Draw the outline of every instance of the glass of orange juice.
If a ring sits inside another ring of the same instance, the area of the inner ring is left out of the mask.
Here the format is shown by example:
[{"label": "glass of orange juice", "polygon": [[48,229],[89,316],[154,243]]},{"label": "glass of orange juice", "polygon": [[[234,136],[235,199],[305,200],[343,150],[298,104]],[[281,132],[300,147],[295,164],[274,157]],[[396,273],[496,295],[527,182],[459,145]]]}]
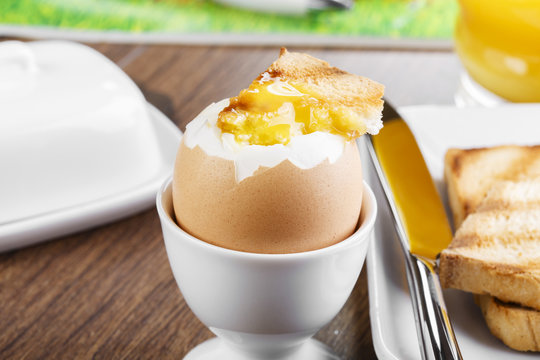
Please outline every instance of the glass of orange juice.
[{"label": "glass of orange juice", "polygon": [[540,0],[459,0],[460,9],[455,32],[455,44],[456,50],[468,74],[475,82],[499,97],[512,102],[540,102]]}]

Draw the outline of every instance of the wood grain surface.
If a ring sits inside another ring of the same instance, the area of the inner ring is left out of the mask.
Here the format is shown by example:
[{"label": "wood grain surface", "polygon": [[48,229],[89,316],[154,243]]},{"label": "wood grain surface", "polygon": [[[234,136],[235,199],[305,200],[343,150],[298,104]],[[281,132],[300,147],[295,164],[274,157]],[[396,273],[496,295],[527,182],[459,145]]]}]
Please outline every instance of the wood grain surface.
[{"label": "wood grain surface", "polygon": [[[191,348],[213,336],[188,308],[173,278],[166,255],[156,209],[149,210],[117,222],[20,250],[0,254],[0,359],[181,359]],[[141,88],[148,101],[155,105],[183,130],[186,124],[210,102],[235,95],[277,56],[278,48],[225,47],[162,45],[91,44],[120,66]],[[433,103],[451,103],[457,82],[459,67],[454,54],[442,52],[406,52],[311,48],[307,49],[290,49],[308,52],[348,71],[368,76],[387,85],[387,95],[394,104],[402,105]],[[343,359],[376,359],[370,328],[366,273],[365,266],[351,296],[338,316],[315,336],[330,347]]]}]

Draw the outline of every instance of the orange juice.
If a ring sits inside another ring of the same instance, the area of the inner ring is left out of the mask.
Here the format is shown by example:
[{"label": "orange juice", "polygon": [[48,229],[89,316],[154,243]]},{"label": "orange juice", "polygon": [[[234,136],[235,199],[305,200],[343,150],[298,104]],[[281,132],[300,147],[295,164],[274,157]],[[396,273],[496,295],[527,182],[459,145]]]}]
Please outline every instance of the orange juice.
[{"label": "orange juice", "polygon": [[464,66],[471,77],[481,85],[495,94],[514,102],[540,102],[540,0],[460,0],[460,13],[456,24],[455,41],[456,50]]}]

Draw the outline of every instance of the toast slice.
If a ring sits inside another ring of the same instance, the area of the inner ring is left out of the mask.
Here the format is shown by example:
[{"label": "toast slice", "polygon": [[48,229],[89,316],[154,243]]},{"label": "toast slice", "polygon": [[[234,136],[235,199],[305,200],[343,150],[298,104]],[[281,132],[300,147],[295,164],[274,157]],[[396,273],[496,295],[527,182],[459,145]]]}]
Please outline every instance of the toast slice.
[{"label": "toast slice", "polygon": [[503,301],[516,303],[540,310],[540,207],[535,209],[503,210],[495,209],[473,213],[468,216],[456,233],[449,247],[441,253],[439,275],[442,287],[454,288],[478,294],[489,294],[498,298]]},{"label": "toast slice", "polygon": [[521,351],[540,351],[540,311],[512,304],[504,303],[488,295],[474,295],[475,301],[479,306],[481,310],[490,331],[505,344],[514,349]]},{"label": "toast slice", "polygon": [[353,74],[331,66],[327,62],[303,53],[289,52],[283,47],[278,59],[256,78],[247,89],[242,90],[239,95],[230,99],[230,104],[220,112],[217,123],[222,132],[234,134],[237,142],[259,145],[287,144],[293,136],[310,134],[317,131],[321,131],[344,136],[349,141],[367,133],[377,134],[382,127],[382,117],[384,86],[368,78]]},{"label": "toast slice", "polygon": [[468,214],[474,211],[483,199],[493,183],[503,180],[517,180],[540,177],[540,145],[534,146],[517,146],[509,145],[489,148],[467,149],[450,149],[446,152],[444,173],[447,185],[449,203],[453,214],[454,225],[456,230]]},{"label": "toast slice", "polygon": [[[450,149],[445,156],[445,175],[450,203],[457,231],[453,242],[441,255],[439,269],[441,284],[445,287],[454,287],[484,295],[475,295],[490,331],[508,346],[517,350],[540,351],[539,338],[540,330],[539,291],[540,243],[540,147],[502,146],[498,147],[466,150]],[[496,295],[510,302],[504,302],[486,294]],[[524,303],[535,308],[519,305]]]},{"label": "toast slice", "polygon": [[384,86],[368,78],[353,74],[329,65],[327,62],[303,53],[288,52],[285,48],[281,48],[279,58],[265,71],[272,77],[286,79],[299,84],[304,88],[324,99],[333,107],[345,107],[359,116],[366,119],[376,118],[380,119],[383,103]]}]

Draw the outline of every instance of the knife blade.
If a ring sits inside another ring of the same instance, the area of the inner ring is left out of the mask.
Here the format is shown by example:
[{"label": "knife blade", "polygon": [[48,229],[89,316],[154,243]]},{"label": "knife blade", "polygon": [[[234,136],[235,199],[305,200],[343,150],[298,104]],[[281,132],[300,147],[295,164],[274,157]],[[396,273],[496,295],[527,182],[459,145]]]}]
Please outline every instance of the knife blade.
[{"label": "knife blade", "polygon": [[445,210],[423,157],[413,134],[406,123],[393,107],[385,100],[383,112],[383,127],[378,135],[366,137],[366,145],[382,187],[393,218],[394,225],[404,254],[409,290],[411,296],[420,348],[423,359],[462,359],[458,344],[446,310],[439,280],[435,270],[436,257],[451,241],[452,233]]}]

